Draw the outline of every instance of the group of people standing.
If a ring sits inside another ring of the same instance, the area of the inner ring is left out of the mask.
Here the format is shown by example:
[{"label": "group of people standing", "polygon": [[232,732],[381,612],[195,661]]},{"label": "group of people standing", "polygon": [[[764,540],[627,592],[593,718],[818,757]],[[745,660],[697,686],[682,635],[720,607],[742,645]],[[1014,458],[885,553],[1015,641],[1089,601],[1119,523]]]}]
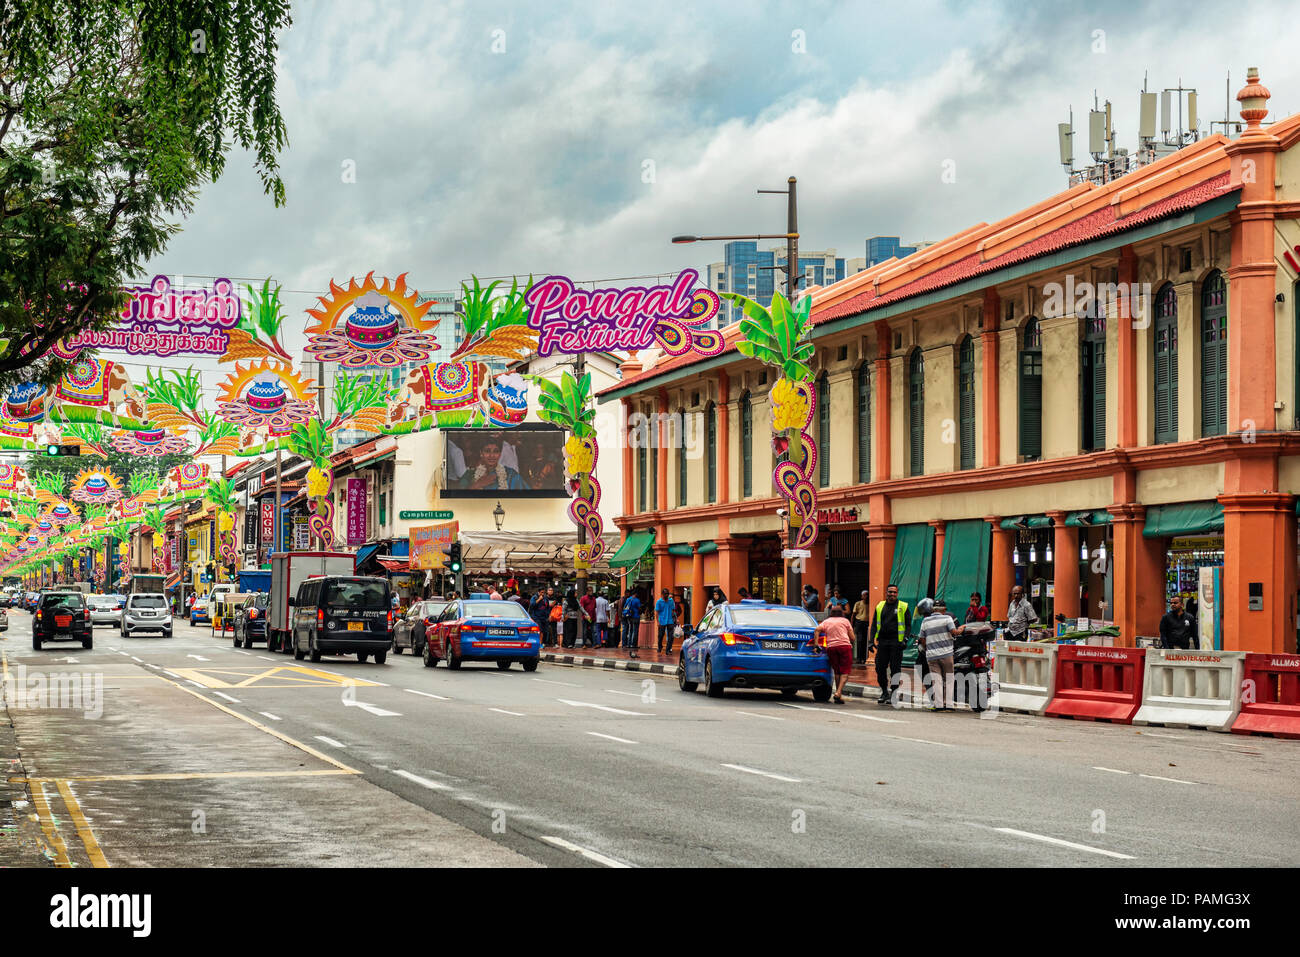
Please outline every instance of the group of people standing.
[{"label": "group of people standing", "polygon": [[525,601],[522,596],[515,598],[525,607],[542,634],[544,646],[572,648],[584,645],[588,647],[613,647],[612,635],[616,635],[617,608],[604,591],[588,585],[581,596],[574,587],[568,587],[561,596],[553,585],[539,590]]}]

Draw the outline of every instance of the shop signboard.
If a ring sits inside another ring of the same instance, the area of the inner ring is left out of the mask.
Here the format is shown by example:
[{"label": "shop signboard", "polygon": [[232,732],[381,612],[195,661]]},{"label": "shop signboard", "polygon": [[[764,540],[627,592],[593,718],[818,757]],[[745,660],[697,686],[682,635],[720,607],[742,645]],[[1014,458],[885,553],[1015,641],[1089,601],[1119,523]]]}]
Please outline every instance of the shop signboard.
[{"label": "shop signboard", "polygon": [[840,508],[827,508],[818,510],[818,521],[819,525],[854,524],[859,523],[859,509],[855,506]]},{"label": "shop signboard", "polygon": [[451,520],[454,516],[453,512],[449,510],[403,510],[399,512],[399,520],[442,521]]},{"label": "shop signboard", "polygon": [[260,526],[261,531],[259,541],[262,546],[269,546],[274,540],[275,531],[274,524],[274,501],[265,498],[260,504],[261,517]]},{"label": "shop signboard", "polygon": [[310,546],[310,530],[308,518],[304,516],[298,516],[294,522],[294,545],[296,550],[307,550]]},{"label": "shop signboard", "polygon": [[367,480],[363,478],[348,478],[346,488],[347,520],[347,545],[356,546],[366,543],[368,534],[368,521]]},{"label": "shop signboard", "polygon": [[443,557],[442,548],[450,544],[459,537],[459,523],[455,521],[436,525],[412,527],[409,532],[409,566],[413,569],[423,569],[428,570],[442,568]]}]

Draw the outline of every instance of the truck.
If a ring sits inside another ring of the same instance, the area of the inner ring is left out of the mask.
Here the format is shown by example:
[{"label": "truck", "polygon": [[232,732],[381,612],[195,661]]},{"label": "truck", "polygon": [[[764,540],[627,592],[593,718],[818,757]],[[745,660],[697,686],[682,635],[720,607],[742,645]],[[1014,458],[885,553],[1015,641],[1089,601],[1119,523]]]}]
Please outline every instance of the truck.
[{"label": "truck", "polygon": [[239,584],[239,591],[246,593],[270,592],[271,571],[267,569],[245,569],[237,572]]},{"label": "truck", "polygon": [[133,574],[129,580],[128,589],[128,594],[164,594],[165,576],[160,574]]},{"label": "truck", "polygon": [[269,651],[279,651],[286,654],[291,651],[291,627],[289,599],[296,595],[300,584],[309,578],[330,575],[351,575],[355,573],[355,555],[346,552],[299,551],[283,553],[274,553],[270,556],[271,572],[267,627],[267,646]]}]

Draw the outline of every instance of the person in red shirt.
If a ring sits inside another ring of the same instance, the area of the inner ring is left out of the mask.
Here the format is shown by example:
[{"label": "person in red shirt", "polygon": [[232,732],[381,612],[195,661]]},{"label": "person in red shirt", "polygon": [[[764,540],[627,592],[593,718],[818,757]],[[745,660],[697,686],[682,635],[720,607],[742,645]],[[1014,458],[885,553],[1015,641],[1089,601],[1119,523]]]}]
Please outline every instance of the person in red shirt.
[{"label": "person in red shirt", "polygon": [[580,598],[579,602],[582,612],[585,640],[587,648],[593,646],[595,641],[595,627],[596,603],[593,586],[588,586],[586,593]]},{"label": "person in red shirt", "polygon": [[833,699],[836,704],[844,704],[843,689],[848,679],[852,667],[854,631],[843,606],[835,605],[829,610],[827,618],[817,625],[814,635],[814,641],[819,642],[824,647],[835,678],[834,695]]},{"label": "person in red shirt", "polygon": [[982,605],[981,600],[981,596],[979,592],[974,592],[970,598],[970,603],[967,609],[964,621],[968,623],[980,621],[986,621],[988,618],[988,611],[987,607]]}]

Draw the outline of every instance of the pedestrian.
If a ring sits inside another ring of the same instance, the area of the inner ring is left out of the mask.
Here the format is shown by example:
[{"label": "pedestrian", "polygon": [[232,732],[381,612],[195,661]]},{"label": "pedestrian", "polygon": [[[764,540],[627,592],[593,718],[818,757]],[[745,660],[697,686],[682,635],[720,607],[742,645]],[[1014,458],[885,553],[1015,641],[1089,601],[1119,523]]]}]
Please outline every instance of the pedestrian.
[{"label": "pedestrian", "polygon": [[750,590],[743,586],[737,589],[738,600],[741,601],[747,600],[751,598]]},{"label": "pedestrian", "polygon": [[581,608],[574,588],[568,588],[565,593],[563,601],[562,619],[563,635],[563,647],[571,649],[575,647],[581,615]]},{"label": "pedestrian", "polygon": [[638,631],[642,612],[642,606],[639,598],[634,590],[628,589],[620,610],[620,616],[622,623],[622,647],[628,650],[631,658],[636,658],[639,639]]},{"label": "pedestrian", "polygon": [[804,586],[802,603],[805,610],[814,613],[821,611],[821,602],[815,587],[810,584]]},{"label": "pedestrian", "polygon": [[856,663],[865,664],[871,650],[868,638],[870,614],[868,591],[862,590],[860,600],[854,605],[852,616],[857,648]]},{"label": "pedestrian", "polygon": [[674,625],[669,631],[669,636],[665,653],[671,655],[674,638],[683,640],[691,622],[690,603],[683,594],[675,594],[674,599]]},{"label": "pedestrian", "polygon": [[588,586],[586,591],[580,599],[581,617],[584,645],[589,648],[595,645],[595,624],[596,602],[593,586]]},{"label": "pedestrian", "polygon": [[715,587],[712,591],[709,601],[705,608],[704,613],[706,617],[714,608],[726,603],[726,599],[725,595],[720,588]]},{"label": "pedestrian", "polygon": [[489,600],[502,600],[502,596],[498,588],[495,584],[488,585],[490,589],[489,596]]},{"label": "pedestrian", "polygon": [[1007,615],[1007,633],[1009,640],[1023,641],[1027,639],[1028,631],[1031,625],[1037,623],[1039,619],[1032,605],[1024,596],[1023,586],[1017,585],[1012,588]]},{"label": "pedestrian", "polygon": [[964,623],[968,623],[980,621],[986,621],[988,618],[988,609],[981,602],[981,596],[979,592],[973,592],[970,597],[970,603],[967,608]]},{"label": "pedestrian", "polygon": [[609,633],[610,615],[610,604],[603,592],[595,597],[595,612],[594,616],[596,635],[596,646],[601,647],[608,647],[610,643]]},{"label": "pedestrian", "polygon": [[540,588],[532,596],[528,605],[529,616],[538,627],[544,645],[548,644],[547,627],[547,620],[549,616],[549,609],[545,601],[545,596]]},{"label": "pedestrian", "polygon": [[1170,609],[1160,620],[1161,647],[1188,650],[1194,647],[1196,639],[1196,620],[1184,609],[1182,597],[1176,594],[1169,601]]},{"label": "pedestrian", "polygon": [[838,586],[833,589],[833,595],[828,588],[828,595],[826,607],[828,611],[832,607],[838,607],[843,609],[846,617],[848,612],[848,602],[841,594]]},{"label": "pedestrian", "polygon": [[657,630],[657,652],[663,653],[666,638],[671,649],[671,631],[675,624],[676,612],[676,605],[670,596],[669,589],[665,588],[661,592],[661,597],[656,601],[654,610],[656,618]]},{"label": "pedestrian", "polygon": [[918,603],[918,613],[926,614],[919,628],[918,646],[928,665],[926,682],[929,686],[930,705],[927,710],[940,711],[954,711],[954,666],[955,636],[961,633],[962,629],[947,613],[947,607],[942,599],[934,602],[926,599]]},{"label": "pedestrian", "polygon": [[558,624],[562,618],[562,610],[553,586],[548,586],[545,597],[545,606],[547,633],[547,644],[553,648],[558,642]]},{"label": "pedestrian", "polygon": [[814,634],[814,640],[819,641],[825,651],[834,676],[833,701],[837,704],[844,704],[843,689],[849,677],[852,668],[853,634],[852,627],[845,611],[841,606],[837,605],[830,608],[826,619],[817,625]]},{"label": "pedestrian", "polygon": [[897,585],[887,585],[885,599],[877,604],[870,625],[868,643],[874,645],[876,650],[876,674],[880,693],[878,699],[879,704],[890,704],[891,691],[899,684],[902,665],[903,646],[907,636],[909,624],[909,611],[907,603],[899,600]]}]

